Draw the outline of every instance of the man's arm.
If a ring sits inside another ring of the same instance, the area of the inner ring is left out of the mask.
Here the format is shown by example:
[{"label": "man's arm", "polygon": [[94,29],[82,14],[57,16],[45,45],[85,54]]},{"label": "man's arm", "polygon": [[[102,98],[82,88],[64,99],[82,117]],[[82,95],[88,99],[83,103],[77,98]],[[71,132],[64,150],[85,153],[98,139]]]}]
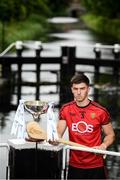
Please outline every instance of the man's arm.
[{"label": "man's arm", "polygon": [[109,124],[103,126],[103,131],[105,135],[104,140],[103,138],[103,142],[102,145],[103,143],[106,147],[107,148],[108,147],[114,142],[115,138],[115,134],[111,123],[107,123]]},{"label": "man's arm", "polygon": [[99,149],[106,150],[107,148],[108,147],[114,142],[115,138],[115,134],[111,123],[109,123],[107,124],[102,126],[103,130],[105,136],[101,145],[97,147]]},{"label": "man's arm", "polygon": [[61,138],[63,135],[67,127],[66,122],[65,120],[59,120],[57,124],[57,130],[59,138]]}]

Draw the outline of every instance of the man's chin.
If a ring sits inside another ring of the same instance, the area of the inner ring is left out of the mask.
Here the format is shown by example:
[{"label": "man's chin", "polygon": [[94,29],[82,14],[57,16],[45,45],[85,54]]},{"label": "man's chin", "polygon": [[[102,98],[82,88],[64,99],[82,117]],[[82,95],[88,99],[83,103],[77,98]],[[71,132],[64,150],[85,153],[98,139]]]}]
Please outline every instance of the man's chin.
[{"label": "man's chin", "polygon": [[77,98],[76,101],[78,102],[82,102],[83,100],[84,99]]}]

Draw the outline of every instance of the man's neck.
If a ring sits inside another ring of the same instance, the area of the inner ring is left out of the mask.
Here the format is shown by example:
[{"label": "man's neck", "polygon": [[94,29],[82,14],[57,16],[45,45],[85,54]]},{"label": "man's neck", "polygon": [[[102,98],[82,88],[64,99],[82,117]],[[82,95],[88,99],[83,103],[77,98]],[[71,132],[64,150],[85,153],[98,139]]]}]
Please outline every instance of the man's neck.
[{"label": "man's neck", "polygon": [[81,107],[83,107],[87,106],[90,102],[90,101],[91,100],[87,99],[81,102],[77,101],[76,100],[76,104]]}]

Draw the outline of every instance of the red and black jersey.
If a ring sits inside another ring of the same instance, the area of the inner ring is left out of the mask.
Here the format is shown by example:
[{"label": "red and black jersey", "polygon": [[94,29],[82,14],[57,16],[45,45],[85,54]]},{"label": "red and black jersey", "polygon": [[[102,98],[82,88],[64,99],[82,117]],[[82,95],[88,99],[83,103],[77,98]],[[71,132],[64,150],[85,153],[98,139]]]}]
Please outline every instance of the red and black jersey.
[{"label": "red and black jersey", "polygon": [[[93,101],[89,101],[91,102],[87,105],[88,106],[82,107],[77,106],[76,102],[72,100],[72,102],[66,104],[61,107],[60,112],[60,118],[61,120],[65,120],[67,124],[69,133],[69,139],[72,141],[89,147],[98,146],[102,143],[102,135],[101,130],[102,132],[102,126],[109,123],[110,121],[110,115],[106,109],[97,103]],[[74,150],[72,150],[70,156],[70,165],[79,168],[94,168],[98,167],[103,166],[103,159],[102,155],[97,155],[93,153],[80,151]]]}]

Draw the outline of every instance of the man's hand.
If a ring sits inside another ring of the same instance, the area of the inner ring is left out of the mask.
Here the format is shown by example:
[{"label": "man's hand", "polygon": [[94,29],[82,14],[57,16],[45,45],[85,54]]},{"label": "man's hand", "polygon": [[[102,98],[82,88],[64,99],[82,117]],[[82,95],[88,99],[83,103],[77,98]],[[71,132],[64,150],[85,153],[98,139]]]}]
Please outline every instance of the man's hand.
[{"label": "man's hand", "polygon": [[102,150],[106,150],[107,148],[106,144],[104,143],[102,143],[102,144],[98,146],[94,146],[93,148]]},{"label": "man's hand", "polygon": [[[101,150],[106,150],[107,148],[106,144],[104,143],[101,144],[101,145],[93,147],[93,148]],[[106,155],[103,155],[104,160],[106,157]]]},{"label": "man's hand", "polygon": [[49,140],[48,143],[55,146],[59,145],[59,143],[56,139],[56,141],[53,141]]}]

